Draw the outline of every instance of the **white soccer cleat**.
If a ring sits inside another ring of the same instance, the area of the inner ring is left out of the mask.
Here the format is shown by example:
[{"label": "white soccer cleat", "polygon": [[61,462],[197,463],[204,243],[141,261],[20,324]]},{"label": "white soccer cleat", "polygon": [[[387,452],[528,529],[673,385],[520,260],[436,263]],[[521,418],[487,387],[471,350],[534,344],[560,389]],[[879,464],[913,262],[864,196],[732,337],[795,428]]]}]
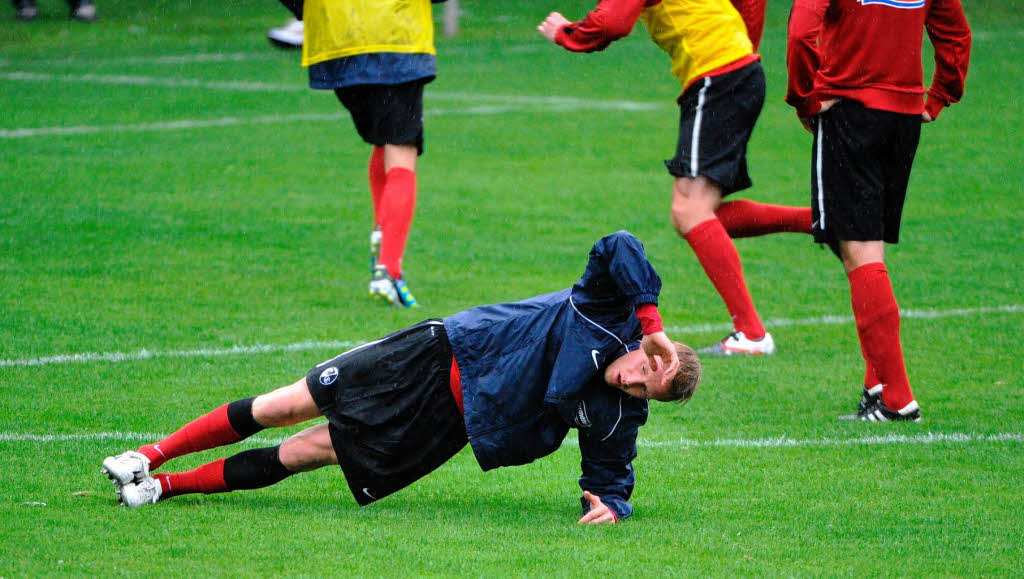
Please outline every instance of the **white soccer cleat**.
[{"label": "white soccer cleat", "polygon": [[267,35],[269,41],[279,48],[288,49],[297,49],[302,47],[304,39],[304,25],[302,21],[294,19],[290,19],[284,26],[277,28],[270,29]]},{"label": "white soccer cleat", "polygon": [[775,345],[771,334],[766,332],[760,340],[752,340],[747,338],[742,331],[735,331],[727,336],[720,342],[697,351],[698,354],[714,356],[753,355],[772,355],[775,351]]},{"label": "white soccer cleat", "polygon": [[129,508],[136,509],[145,504],[154,504],[161,498],[162,490],[160,483],[155,478],[146,476],[141,482],[135,483],[129,483],[122,487],[121,492],[120,500],[123,505]]},{"label": "white soccer cleat", "polygon": [[123,486],[133,482],[142,481],[148,477],[150,460],[144,455],[135,451],[128,451],[115,457],[108,457],[103,461],[101,472],[110,477],[116,486]]}]

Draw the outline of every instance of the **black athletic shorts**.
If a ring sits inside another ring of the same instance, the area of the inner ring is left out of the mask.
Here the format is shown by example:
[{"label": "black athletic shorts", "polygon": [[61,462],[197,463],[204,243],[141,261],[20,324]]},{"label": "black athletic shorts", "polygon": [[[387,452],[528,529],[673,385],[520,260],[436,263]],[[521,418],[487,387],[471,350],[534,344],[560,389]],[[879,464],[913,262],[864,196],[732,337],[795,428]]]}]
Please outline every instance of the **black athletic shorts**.
[{"label": "black athletic shorts", "polygon": [[857,101],[844,99],[815,118],[816,126],[812,157],[812,198],[813,232],[816,243],[828,243],[838,255],[838,241],[883,241],[894,244],[898,241],[903,206],[912,166],[919,140],[922,122],[919,115],[902,114],[867,108]]},{"label": "black athletic shorts", "polygon": [[756,61],[739,69],[721,75],[698,80],[679,96],[680,116],[679,134],[675,156],[664,163],[674,177],[694,178],[701,174],[723,187],[723,196],[748,188],[752,185],[748,174],[746,157],[747,145],[765,100],[765,78],[760,62]]},{"label": "black athletic shorts", "polygon": [[355,348],[317,366],[306,375],[307,386],[320,411],[328,418],[331,441],[348,484],[358,504],[363,506],[404,488],[439,467],[460,451],[468,442],[464,420],[450,389],[452,352],[441,320],[428,320],[379,340]]},{"label": "black athletic shorts", "polygon": [[423,95],[424,87],[433,77],[393,85],[379,84],[355,85],[334,89],[339,100],[350,113],[360,137],[367,143],[378,146],[387,144],[416,146],[420,155],[424,151],[423,131]]}]

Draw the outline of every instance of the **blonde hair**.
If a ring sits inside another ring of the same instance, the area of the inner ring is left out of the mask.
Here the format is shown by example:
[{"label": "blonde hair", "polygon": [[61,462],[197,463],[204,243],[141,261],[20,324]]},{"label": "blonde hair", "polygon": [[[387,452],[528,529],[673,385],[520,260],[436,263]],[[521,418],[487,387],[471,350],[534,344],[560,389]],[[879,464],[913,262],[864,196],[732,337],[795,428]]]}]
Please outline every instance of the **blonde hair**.
[{"label": "blonde hair", "polygon": [[680,365],[670,383],[669,392],[670,400],[685,403],[692,397],[702,376],[702,365],[695,351],[687,345],[678,342],[674,342]]}]

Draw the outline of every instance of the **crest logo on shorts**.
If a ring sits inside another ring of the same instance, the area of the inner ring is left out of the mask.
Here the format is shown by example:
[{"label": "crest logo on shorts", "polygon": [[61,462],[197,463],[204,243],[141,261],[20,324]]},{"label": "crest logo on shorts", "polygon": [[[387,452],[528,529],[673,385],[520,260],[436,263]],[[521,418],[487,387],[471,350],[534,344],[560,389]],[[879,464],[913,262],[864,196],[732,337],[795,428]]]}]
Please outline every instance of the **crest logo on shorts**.
[{"label": "crest logo on shorts", "polygon": [[926,0],[858,0],[863,5],[879,4],[890,7],[905,9],[915,9],[924,7]]},{"label": "crest logo on shorts", "polygon": [[331,384],[337,379],[339,372],[336,367],[333,366],[328,368],[323,372],[319,375],[319,381],[322,385],[326,386]]}]

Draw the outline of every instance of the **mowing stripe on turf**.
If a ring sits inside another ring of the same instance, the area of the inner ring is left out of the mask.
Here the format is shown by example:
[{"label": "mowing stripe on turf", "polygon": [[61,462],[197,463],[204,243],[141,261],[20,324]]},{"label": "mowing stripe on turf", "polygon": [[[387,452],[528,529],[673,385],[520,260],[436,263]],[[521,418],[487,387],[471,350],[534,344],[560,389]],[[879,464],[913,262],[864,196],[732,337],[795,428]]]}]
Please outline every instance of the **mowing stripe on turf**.
[{"label": "mowing stripe on turf", "polygon": [[[105,362],[115,363],[147,360],[157,358],[210,357],[310,350],[345,350],[362,344],[369,340],[343,341],[310,341],[287,344],[270,344],[246,346],[235,346],[228,348],[206,348],[190,350],[170,350],[166,351],[142,349],[134,352],[92,352],[19,359],[0,359],[0,367],[33,366],[44,366],[74,363]],[[945,310],[923,309],[911,309],[901,310],[902,319],[933,319],[970,316],[997,313],[1024,313],[1024,305],[1015,304],[990,307],[968,308]],[[777,327],[811,325],[832,325],[853,323],[853,317],[831,315],[797,319],[775,318],[764,321],[765,327]],[[665,330],[672,334],[690,334],[723,331],[733,329],[730,324],[702,324],[698,325],[669,327]]]},{"label": "mowing stripe on turf", "polygon": [[[171,131],[235,126],[277,124],[304,122],[335,121],[349,118],[348,113],[310,113],[283,115],[268,115],[252,117],[225,117],[213,119],[188,119],[173,121],[127,124],[63,126],[7,129],[0,129],[0,139],[19,139],[54,135],[65,136],[109,133]],[[585,103],[566,102],[549,104],[542,109],[531,108],[528,104],[480,105],[457,108],[430,108],[423,113],[428,117],[459,115],[491,115],[529,111],[533,113],[553,113],[580,110],[607,110],[630,111],[650,110],[650,106],[643,103],[632,103],[624,101],[594,101]]]},{"label": "mowing stripe on turf", "polygon": [[[880,445],[970,444],[989,443],[1024,443],[1024,433],[997,433],[991,434],[969,433],[927,433],[914,435],[893,434],[844,438],[827,437],[804,439],[797,439],[784,436],[767,438],[743,439],[723,439],[705,440],[685,439],[662,441],[639,439],[637,445],[644,448],[773,448],[863,446]],[[149,442],[165,438],[168,434],[156,433],[111,431],[107,432],[72,434],[43,434],[8,432],[0,432],[0,442],[29,442],[44,443],[78,441]],[[244,440],[245,444],[270,445],[281,443],[281,438],[254,437]],[[570,436],[562,444],[576,444],[576,437]]]},{"label": "mowing stripe on turf", "polygon": [[[142,76],[138,75],[42,73],[31,71],[0,72],[0,80],[52,83],[56,82],[112,85],[183,88],[248,92],[303,92],[313,90],[303,83],[269,83],[257,81],[219,81],[193,78]],[[429,90],[427,94],[427,100],[446,100],[480,102],[490,102],[552,106],[564,105],[582,107],[592,105],[595,100],[564,96],[545,96],[449,92]],[[650,110],[668,108],[672,104],[623,100],[595,101],[607,105],[611,103],[630,110]]]}]

